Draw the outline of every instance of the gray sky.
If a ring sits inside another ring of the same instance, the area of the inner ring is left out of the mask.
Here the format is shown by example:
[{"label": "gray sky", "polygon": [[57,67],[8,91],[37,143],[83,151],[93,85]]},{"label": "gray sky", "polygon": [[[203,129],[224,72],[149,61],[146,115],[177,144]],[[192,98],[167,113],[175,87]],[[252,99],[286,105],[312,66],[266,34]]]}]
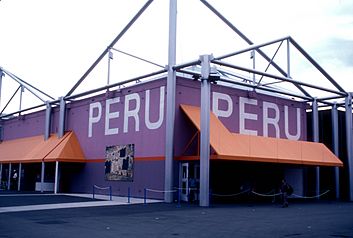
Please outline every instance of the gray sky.
[{"label": "gray sky", "polygon": [[[8,70],[56,98],[65,95],[83,74],[142,6],[147,0],[94,0],[63,0],[59,1],[49,0],[0,0],[0,66]],[[208,0],[211,4],[256,44],[290,35],[338,82],[348,91],[353,91],[353,0],[317,0],[307,1],[267,0],[232,1],[226,0]],[[235,51],[248,46],[200,2],[196,0],[178,0],[177,63],[185,62],[196,59],[199,55],[212,53],[216,56]],[[167,65],[168,39],[168,20],[169,0],[155,0],[141,17],[116,45],[116,48],[163,65]],[[135,60],[115,52],[111,67],[111,83],[117,82],[145,73],[158,70],[158,68]],[[86,81],[78,88],[78,92],[105,85],[107,81],[107,60],[106,57]],[[293,57],[293,62],[298,62],[292,71],[297,73],[297,78],[316,78],[318,73],[313,73],[309,65],[302,63],[303,59]],[[15,86],[5,77],[2,87],[15,90]],[[6,98],[11,96],[14,91],[6,90],[3,94],[2,107]],[[26,102],[33,104],[30,99]]]}]

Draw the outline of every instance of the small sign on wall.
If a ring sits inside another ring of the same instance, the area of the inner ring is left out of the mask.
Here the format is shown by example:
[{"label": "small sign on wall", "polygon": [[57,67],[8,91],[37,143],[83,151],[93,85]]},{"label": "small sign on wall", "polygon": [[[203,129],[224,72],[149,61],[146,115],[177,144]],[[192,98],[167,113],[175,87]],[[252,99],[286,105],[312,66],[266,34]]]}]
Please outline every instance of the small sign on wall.
[{"label": "small sign on wall", "polygon": [[105,166],[105,179],[112,181],[133,181],[133,174],[134,152],[134,144],[128,144],[126,145],[122,145],[108,146],[106,147]]}]

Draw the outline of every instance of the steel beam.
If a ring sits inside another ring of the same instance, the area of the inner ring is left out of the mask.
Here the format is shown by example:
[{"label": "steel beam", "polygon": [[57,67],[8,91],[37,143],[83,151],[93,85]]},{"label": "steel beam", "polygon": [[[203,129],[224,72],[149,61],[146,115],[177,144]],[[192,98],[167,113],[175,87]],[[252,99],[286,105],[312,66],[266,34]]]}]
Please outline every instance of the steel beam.
[{"label": "steel beam", "polygon": [[[319,126],[318,103],[316,99],[314,99],[312,103],[312,122],[313,142],[319,142]],[[315,169],[315,175],[316,179],[315,184],[316,184],[315,188],[316,188],[315,194],[317,197],[320,193],[320,170],[319,166],[316,166]],[[319,197],[318,198],[319,200]]]},{"label": "steel beam", "polygon": [[111,59],[113,59],[113,54],[109,49],[108,54],[108,63],[107,78],[107,85],[111,84],[110,83],[110,71]]},{"label": "steel beam", "polygon": [[135,22],[142,14],[148,7],[153,1],[154,0],[148,0],[138,12],[123,29],[118,35],[109,45],[97,59],[84,74],[77,82],[71,90],[67,93],[66,97],[71,95],[82,82],[91,72],[96,66],[103,58],[107,53],[122,37],[130,28]]},{"label": "steel beam", "polygon": [[44,141],[45,140],[49,139],[50,135],[51,119],[51,109],[52,109],[50,104],[47,100],[46,105],[45,122]]},{"label": "steel beam", "polygon": [[[333,104],[331,112],[332,124],[332,132],[333,150],[334,154],[338,157],[339,157],[339,133],[338,120],[338,116],[337,103]],[[340,185],[339,187],[340,181],[340,174],[339,167],[335,167],[334,169],[335,179],[335,198],[338,199],[340,198]]]},{"label": "steel beam", "polygon": [[247,68],[241,66],[235,65],[225,62],[218,60],[212,60],[212,63],[227,67],[251,73],[255,73],[261,75],[275,79],[277,79],[285,82],[289,82],[294,84],[298,84],[302,86],[305,86],[320,90],[337,94],[337,95],[346,96],[347,94],[346,92],[342,92],[333,90],[315,85],[310,84],[302,82],[296,81],[290,78],[279,76],[272,74],[260,71]]},{"label": "steel beam", "polygon": [[289,37],[290,41],[291,42],[293,46],[295,46],[298,51],[319,71],[323,75],[341,92],[347,93],[346,92],[331,76],[315,61],[300,45],[291,37]]},{"label": "steel beam", "polygon": [[[283,43],[283,41],[281,41],[279,45],[271,59],[271,60],[268,64],[265,70],[266,73],[267,71],[271,65],[271,63],[274,59],[277,54]],[[258,85],[260,84],[264,76],[261,76],[260,81],[259,79]]]},{"label": "steel beam", "polygon": [[135,82],[142,79],[159,75],[167,72],[168,70],[166,69],[162,69],[164,70],[161,70],[147,74],[129,79],[124,81],[119,82],[101,87],[93,89],[88,91],[73,95],[64,97],[65,100],[69,100],[74,99],[91,94],[101,91],[109,89],[115,87],[124,85],[135,81]]},{"label": "steel beam", "polygon": [[145,59],[131,54],[117,49],[115,48],[111,48],[111,50],[113,50],[125,55],[126,55],[139,60],[147,63],[151,64],[160,68],[165,68],[165,66],[158,64],[149,60],[147,60]]},{"label": "steel beam", "polygon": [[306,100],[312,100],[312,98],[307,96],[294,94],[295,93],[284,92],[277,90],[274,88],[262,87],[256,86],[241,82],[230,80],[222,78],[219,80],[218,81],[227,83],[231,84],[235,84],[238,85],[255,89],[260,90],[276,93],[284,95],[289,96],[300,98]]},{"label": "steel beam", "polygon": [[1,67],[0,68],[0,108],[1,108],[2,94],[2,79],[4,75],[4,74]]},{"label": "steel beam", "polygon": [[352,127],[352,97],[351,93],[349,93],[345,101],[345,105],[346,113],[345,111],[346,121],[346,136],[347,156],[347,164],[348,170],[347,168],[348,174],[348,197],[349,201],[353,201],[353,147],[352,138],[353,134]]},{"label": "steel beam", "polygon": [[63,137],[63,136],[65,132],[65,119],[66,105],[65,101],[63,97],[60,97],[59,99],[60,103],[59,120],[59,125],[58,136],[59,138]]},{"label": "steel beam", "polygon": [[291,75],[290,64],[290,40],[288,39],[286,40],[287,44],[287,76],[288,78],[292,77],[289,75]]},{"label": "steel beam", "polygon": [[[58,138],[60,138],[64,136],[65,132],[65,121],[66,107],[66,103],[63,96],[59,98],[60,103],[59,118],[59,123]],[[54,190],[54,194],[57,194],[59,187],[60,182],[59,165],[59,161],[56,161],[55,164],[55,173]]]},{"label": "steel beam", "polygon": [[25,81],[19,77],[12,73],[6,70],[3,71],[12,78],[21,85],[25,86],[30,92],[36,96],[38,94],[28,89],[31,88],[43,95],[44,95],[52,100],[54,100],[54,98],[48,94],[41,90],[29,83]]},{"label": "steel beam", "polygon": [[[284,40],[288,40],[289,36],[285,37],[283,37],[278,39],[263,43],[259,44],[250,44],[252,45],[248,47],[231,53],[226,54],[226,55],[215,57],[215,60],[221,60],[234,56],[250,51],[259,49],[259,48],[274,44],[278,43],[279,42],[283,42]],[[268,62],[274,62],[270,60],[269,60]],[[285,75],[287,75],[286,73]]]},{"label": "steel beam", "polygon": [[[27,87],[27,83],[24,83],[23,80],[20,79],[15,75],[7,71],[3,71],[9,76],[20,85],[21,85],[22,88],[26,89],[30,92],[41,101],[44,102],[45,102],[45,100],[32,90],[32,88],[36,90],[38,91],[39,90],[33,87],[31,88],[29,85]],[[46,94],[42,93],[43,94],[47,96]]]},{"label": "steel beam", "polygon": [[[177,11],[177,0],[170,0],[169,9],[169,39],[168,62],[168,67],[167,90],[167,99],[166,122],[166,133],[165,156],[165,186],[164,184],[165,191],[171,191],[173,187],[173,172],[174,150],[174,133],[175,111],[176,77],[176,73],[173,67],[176,63],[176,51]],[[164,192],[164,198],[165,202],[169,203],[173,202],[173,194],[169,192]]]},{"label": "steel beam", "polygon": [[[219,12],[210,4],[205,0],[200,0],[204,5],[216,15],[229,27],[234,31],[244,40],[250,45],[251,45],[254,43],[248,38],[238,29],[229,21]],[[256,50],[266,61],[270,62],[273,67],[284,76],[286,77],[288,76],[286,72],[277,64],[273,61],[271,63],[271,60],[261,49],[257,48]],[[304,95],[309,96],[311,95],[303,89],[300,85],[293,83]]]},{"label": "steel beam", "polygon": [[[0,113],[0,119],[2,114],[3,113],[12,100],[14,98],[18,91],[19,89],[20,91],[21,87],[20,85],[15,91],[6,104],[3,108]],[[6,114],[7,117],[9,114]]]},{"label": "steel beam", "polygon": [[29,108],[24,109],[19,111],[14,111],[16,112],[9,113],[5,115],[1,115],[1,112],[0,115],[0,119],[8,117],[13,115],[18,114],[22,112],[33,110],[41,107],[46,106],[46,104],[40,104],[40,105]]},{"label": "steel beam", "polygon": [[22,109],[22,102],[24,90],[24,86],[22,85],[21,84],[20,94],[19,109],[20,112]]},{"label": "steel beam", "polygon": [[209,79],[210,71],[210,61],[212,56],[208,55],[200,55],[201,65],[201,104],[200,127],[200,164],[200,199],[199,204],[203,207],[209,207],[209,177],[210,155],[210,94],[211,87]]}]

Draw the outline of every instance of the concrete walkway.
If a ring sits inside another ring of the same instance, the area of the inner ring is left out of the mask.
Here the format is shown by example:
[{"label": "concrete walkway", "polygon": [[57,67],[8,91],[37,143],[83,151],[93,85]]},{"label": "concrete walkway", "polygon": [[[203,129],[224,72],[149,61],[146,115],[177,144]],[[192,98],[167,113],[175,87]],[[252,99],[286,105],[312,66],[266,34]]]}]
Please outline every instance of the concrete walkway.
[{"label": "concrete walkway", "polygon": [[[91,207],[123,205],[136,204],[152,203],[163,202],[159,200],[146,199],[146,200],[139,198],[132,198],[113,196],[111,202],[109,196],[103,195],[95,195],[95,199],[92,198],[92,194],[32,194],[18,194],[14,193],[12,194],[0,194],[0,201],[3,200],[9,199],[13,202],[21,204],[24,202],[20,200],[29,200],[29,198],[33,198],[37,199],[37,203],[47,203],[44,198],[47,197],[55,197],[55,199],[52,199],[53,203],[45,204],[24,205],[10,206],[5,206],[5,207],[0,204],[0,213],[13,212],[29,211],[44,210],[54,209],[75,208]],[[80,201],[76,202],[68,202],[67,200],[78,200],[74,198],[84,198]],[[63,201],[55,203],[58,199]],[[65,197],[66,201],[61,198]],[[7,202],[3,202],[3,204]]]}]

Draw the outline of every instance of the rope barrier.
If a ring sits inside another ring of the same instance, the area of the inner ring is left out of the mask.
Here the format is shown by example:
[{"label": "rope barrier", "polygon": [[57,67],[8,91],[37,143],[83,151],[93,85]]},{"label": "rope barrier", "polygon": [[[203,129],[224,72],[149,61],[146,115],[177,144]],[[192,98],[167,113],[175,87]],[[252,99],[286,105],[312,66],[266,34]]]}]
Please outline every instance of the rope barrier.
[{"label": "rope barrier", "polygon": [[164,193],[171,192],[169,193],[177,192],[177,190],[162,190],[150,189],[146,188],[147,191],[159,193]]},{"label": "rope barrier", "polygon": [[249,192],[251,189],[247,189],[247,190],[242,191],[238,193],[232,194],[214,194],[216,193],[211,194],[212,196],[223,197],[233,197],[238,196],[245,193]]},{"label": "rope barrier", "polygon": [[301,198],[308,198],[308,199],[321,197],[322,196],[328,193],[329,191],[330,193],[330,190],[326,190],[326,191],[318,195],[312,196],[303,196],[295,194],[290,195],[296,197]]},{"label": "rope barrier", "polygon": [[92,193],[93,199],[95,199],[95,189],[105,190],[109,189],[109,197],[111,202],[112,200],[112,187],[110,186],[106,187],[102,187],[95,185],[93,185],[92,188],[93,188],[93,192]]},{"label": "rope barrier", "polygon": [[109,186],[107,187],[100,187],[96,185],[93,185],[95,188],[103,190],[106,190],[110,188]]},{"label": "rope barrier", "polygon": [[[322,196],[328,193],[329,192],[331,191],[329,190],[326,191],[318,195],[312,196],[303,196],[295,194],[290,195],[289,197],[306,198],[310,199],[313,198],[317,198]],[[281,193],[269,194],[264,194],[258,193],[254,191],[251,191],[253,194],[264,197],[273,197],[282,195],[283,193],[279,192]]]},{"label": "rope barrier", "polygon": [[264,194],[258,193],[254,191],[251,191],[253,194],[264,197],[273,197],[281,195],[283,193],[269,194]]},{"label": "rope barrier", "polygon": [[[145,188],[144,191],[144,204],[146,204],[147,196],[147,191],[151,192],[160,193],[171,193],[178,192],[178,190],[161,190],[155,189]],[[178,196],[179,198],[179,195]]]},{"label": "rope barrier", "polygon": [[262,193],[266,195],[271,195],[275,193],[275,189],[272,189],[272,190],[266,193]]}]

